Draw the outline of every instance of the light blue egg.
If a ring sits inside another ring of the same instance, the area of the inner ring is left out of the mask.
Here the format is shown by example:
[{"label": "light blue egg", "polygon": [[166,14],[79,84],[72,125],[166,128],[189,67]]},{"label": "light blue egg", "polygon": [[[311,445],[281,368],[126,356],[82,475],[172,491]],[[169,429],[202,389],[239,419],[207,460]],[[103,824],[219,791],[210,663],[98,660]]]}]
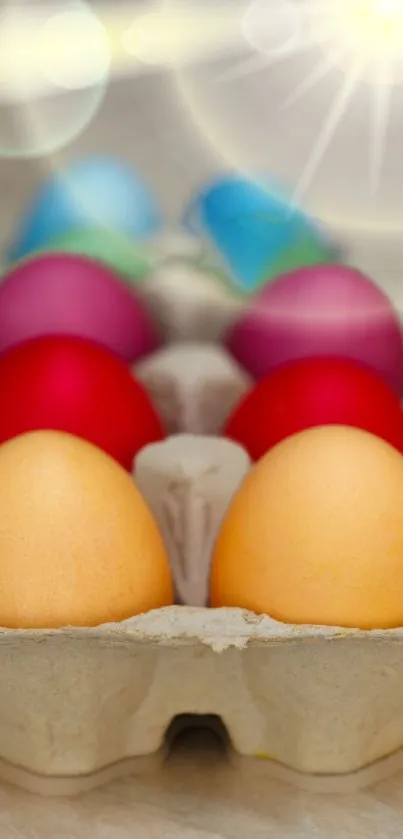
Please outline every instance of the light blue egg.
[{"label": "light blue egg", "polygon": [[234,283],[245,294],[254,292],[264,280],[271,277],[279,265],[287,267],[287,255],[290,254],[290,267],[298,266],[298,252],[304,265],[309,258],[314,262],[330,260],[334,256],[332,243],[323,235],[317,223],[312,221],[298,208],[292,207],[289,193],[286,188],[276,182],[263,179],[259,182],[236,175],[228,175],[209,184],[193,201],[187,209],[184,219],[185,225],[204,234],[227,269]]},{"label": "light blue egg", "polygon": [[124,163],[112,157],[104,156],[94,156],[77,161],[63,171],[57,172],[42,185],[21,221],[8,253],[9,262],[20,259],[37,250],[43,249],[49,241],[70,231],[85,228],[95,229],[105,227],[137,239],[147,237],[158,231],[162,223],[158,205],[150,189],[140,176]]}]

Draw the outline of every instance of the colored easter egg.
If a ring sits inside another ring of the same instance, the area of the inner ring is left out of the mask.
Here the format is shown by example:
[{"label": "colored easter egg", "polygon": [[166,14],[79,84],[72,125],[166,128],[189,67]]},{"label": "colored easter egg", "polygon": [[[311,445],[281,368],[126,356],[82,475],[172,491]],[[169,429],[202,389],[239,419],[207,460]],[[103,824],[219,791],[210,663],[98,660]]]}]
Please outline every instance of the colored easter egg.
[{"label": "colored easter egg", "polygon": [[271,277],[275,277],[280,272],[306,265],[328,262],[335,257],[334,247],[325,237],[314,223],[297,208],[291,207],[290,200],[275,184],[250,180],[238,175],[229,175],[214,181],[205,187],[188,208],[185,218],[187,225],[205,235],[213,250],[221,259],[222,266],[240,292],[247,294],[252,293]]},{"label": "colored easter egg", "polygon": [[99,344],[75,337],[45,337],[31,340],[12,348],[0,356],[0,443],[25,432],[47,429],[65,431],[85,439],[104,450],[125,468],[131,470],[135,455],[146,445],[163,439],[164,433],[161,421],[145,389],[134,377],[127,366],[114,354]]},{"label": "colored easter egg", "polygon": [[380,438],[359,429],[341,426],[325,426],[304,431],[287,438],[272,449],[252,468],[232,501],[218,536],[213,556],[211,580],[211,602],[214,607],[237,606],[292,624],[313,624],[368,629],[403,626],[403,460],[401,454]]},{"label": "colored easter egg", "polygon": [[334,265],[321,265],[302,269],[280,276],[256,294],[227,335],[227,344],[234,357],[258,380],[282,364],[300,358],[327,356],[350,358],[368,365],[376,371],[400,394],[403,384],[403,345],[398,316],[385,293],[363,274],[352,268]]},{"label": "colored easter egg", "polygon": [[335,424],[358,427],[384,439],[403,453],[403,415],[397,395],[381,378],[368,367],[349,360],[333,358],[302,359],[280,366],[250,390],[235,409],[224,428],[224,435],[244,446],[253,460],[257,459],[286,437],[312,427]]},{"label": "colored easter egg", "polygon": [[12,628],[56,628],[64,626],[92,626],[125,619],[142,612],[169,605],[173,602],[173,586],[164,544],[155,519],[129,474],[106,454],[86,441],[61,432],[39,431],[20,436],[2,445],[0,451],[0,626]]},{"label": "colored easter egg", "polygon": [[8,254],[9,261],[19,260],[32,252],[43,248],[55,237],[79,228],[103,228],[115,230],[134,238],[147,236],[155,232],[161,223],[159,210],[152,192],[142,178],[125,163],[116,158],[100,155],[77,160],[63,170],[55,172],[42,184],[21,220]]},{"label": "colored easter egg", "polygon": [[153,257],[146,250],[144,246],[139,245],[127,236],[110,229],[96,229],[78,228],[56,237],[46,244],[45,252],[70,253],[81,255],[93,260],[98,261],[106,265],[115,273],[136,284],[147,276],[153,266]]},{"label": "colored easter egg", "polygon": [[153,351],[159,345],[159,338],[149,314],[140,298],[111,272],[109,268],[86,258],[75,254],[49,254],[38,256],[21,263],[8,272],[0,286],[0,352],[30,338],[58,334],[73,335],[94,340],[115,352],[126,361],[131,362]]}]

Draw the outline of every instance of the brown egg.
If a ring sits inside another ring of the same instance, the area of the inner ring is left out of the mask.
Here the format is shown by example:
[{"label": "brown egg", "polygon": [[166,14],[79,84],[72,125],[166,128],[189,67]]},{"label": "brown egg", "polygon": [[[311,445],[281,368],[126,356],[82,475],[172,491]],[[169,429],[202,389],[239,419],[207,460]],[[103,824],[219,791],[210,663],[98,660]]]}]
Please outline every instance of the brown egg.
[{"label": "brown egg", "polygon": [[119,621],[142,612],[171,604],[173,600],[173,587],[165,549],[156,521],[128,473],[106,454],[87,442],[67,434],[41,430],[15,438],[0,447],[0,626],[14,628],[53,628],[69,625],[92,626],[111,621]]},{"label": "brown egg", "polygon": [[211,578],[211,602],[213,606],[240,606],[288,623],[330,625],[368,629],[403,626],[403,457],[384,441],[364,431],[351,428],[333,426],[312,429],[290,437],[275,447],[255,465],[242,484],[230,507],[221,529],[214,551]]}]

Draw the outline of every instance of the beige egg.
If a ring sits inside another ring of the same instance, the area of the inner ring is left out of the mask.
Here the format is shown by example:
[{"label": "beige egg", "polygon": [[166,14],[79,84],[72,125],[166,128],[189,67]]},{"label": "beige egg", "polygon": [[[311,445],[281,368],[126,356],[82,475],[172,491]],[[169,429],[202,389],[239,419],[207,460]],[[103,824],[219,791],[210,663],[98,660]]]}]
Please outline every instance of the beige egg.
[{"label": "beige egg", "polygon": [[382,440],[364,431],[338,426],[311,429],[290,437],[275,447],[255,465],[242,484],[227,513],[216,544],[211,572],[211,601],[213,606],[240,606],[288,623],[330,625],[368,629],[403,626],[403,458],[397,451]]},{"label": "beige egg", "polygon": [[4,627],[53,628],[68,625],[92,626],[111,621],[119,621],[142,612],[171,604],[173,600],[173,587],[166,552],[156,521],[129,474],[101,450],[76,437],[54,431],[39,431],[18,437],[0,446],[0,625]]}]

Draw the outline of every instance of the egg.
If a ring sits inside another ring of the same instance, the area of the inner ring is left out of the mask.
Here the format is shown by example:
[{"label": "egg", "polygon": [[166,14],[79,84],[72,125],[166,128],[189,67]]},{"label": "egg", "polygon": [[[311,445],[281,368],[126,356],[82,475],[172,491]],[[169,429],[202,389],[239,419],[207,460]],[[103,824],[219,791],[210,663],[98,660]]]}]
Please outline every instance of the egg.
[{"label": "egg", "polygon": [[114,230],[135,238],[147,236],[156,232],[161,224],[160,212],[152,191],[142,178],[124,162],[112,156],[97,155],[75,160],[64,169],[55,171],[38,189],[20,222],[8,252],[8,262],[18,260],[39,249],[43,249],[53,238],[79,228],[100,228],[105,231]]},{"label": "egg", "polygon": [[134,377],[127,366],[116,355],[100,345],[80,338],[57,336],[29,340],[0,355],[0,443],[29,431],[47,429],[65,431],[83,438],[100,447],[114,458],[126,469],[131,470],[135,456],[145,445],[162,440],[165,435],[161,421],[145,389]]},{"label": "egg", "polygon": [[260,379],[282,364],[299,358],[330,356],[349,358],[366,364],[381,375],[400,395],[403,390],[403,345],[398,315],[384,292],[362,273],[352,268],[334,265],[320,265],[300,269],[280,276],[257,293],[227,335],[227,346],[234,356],[255,379]]},{"label": "egg", "polygon": [[252,459],[258,459],[281,440],[293,434],[312,427],[332,424],[353,426],[370,432],[384,439],[403,453],[403,416],[398,397],[382,379],[368,367],[350,360],[331,358],[310,358],[288,363],[279,367],[253,387],[242,399],[229,418],[223,430],[224,435],[246,448]]},{"label": "egg", "polygon": [[368,629],[403,626],[403,457],[386,442],[363,430],[340,426],[327,426],[304,431],[286,439],[272,449],[249,472],[230,505],[218,536],[214,551],[210,584],[212,607],[237,606],[292,624],[313,624]]},{"label": "egg", "polygon": [[331,260],[334,256],[333,248],[317,226],[310,221],[302,212],[290,206],[290,198],[275,183],[249,179],[236,174],[230,174],[214,180],[206,185],[192,201],[185,213],[185,224],[198,233],[204,235],[213,251],[221,260],[235,287],[243,294],[251,294],[270,277],[274,277],[279,273],[301,265],[309,265]]},{"label": "egg", "polygon": [[87,442],[62,432],[38,431],[17,437],[0,447],[0,626],[11,628],[56,628],[69,625],[90,627],[107,622],[120,621],[142,612],[169,605],[173,602],[173,586],[164,544],[155,519],[129,474],[104,453]]},{"label": "egg", "polygon": [[133,362],[150,353],[159,346],[160,338],[153,321],[140,298],[114,275],[110,269],[85,257],[74,254],[49,254],[41,255],[21,263],[8,272],[0,285],[0,351],[34,337],[59,334],[70,335],[91,339],[107,347],[128,362]]},{"label": "egg", "polygon": [[68,253],[78,254],[106,265],[116,274],[136,285],[148,275],[152,268],[155,261],[145,248],[127,236],[113,230],[78,228],[59,235],[46,243],[45,252]]}]

